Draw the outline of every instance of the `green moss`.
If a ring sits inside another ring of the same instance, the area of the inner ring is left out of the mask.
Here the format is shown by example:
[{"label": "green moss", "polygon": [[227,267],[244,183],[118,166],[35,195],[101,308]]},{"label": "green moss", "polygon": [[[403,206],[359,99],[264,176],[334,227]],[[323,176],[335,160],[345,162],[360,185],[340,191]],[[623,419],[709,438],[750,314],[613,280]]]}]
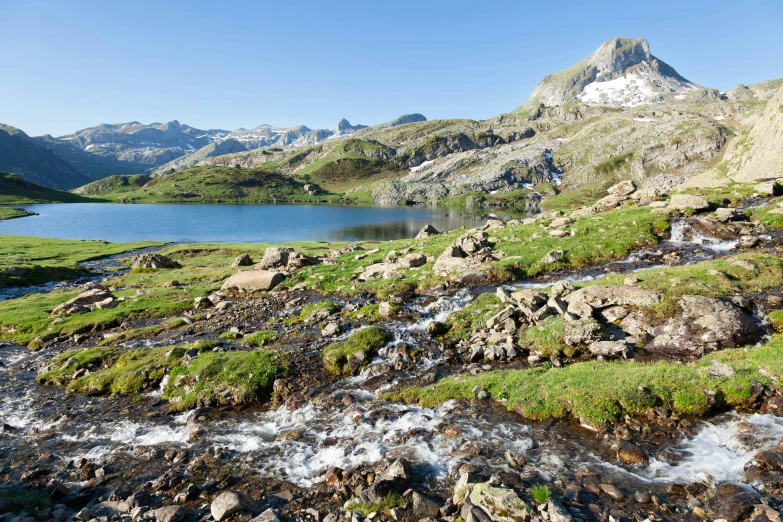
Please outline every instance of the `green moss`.
[{"label": "green moss", "polygon": [[261,347],[274,341],[277,337],[277,332],[266,330],[261,330],[249,334],[242,338],[241,343],[246,346],[257,347]]},{"label": "green moss", "polygon": [[[776,335],[765,346],[723,350],[704,357],[694,364],[684,364],[672,362],[639,363],[631,361],[601,362],[594,361],[578,363],[562,368],[493,371],[475,376],[460,375],[444,379],[430,386],[406,388],[400,391],[386,394],[385,398],[417,402],[423,406],[433,406],[454,398],[471,399],[474,386],[480,386],[508,407],[531,419],[573,417],[593,426],[601,427],[616,420],[624,413],[638,414],[659,403],[683,415],[702,415],[711,409],[705,392],[714,392],[718,407],[742,407],[750,396],[750,387],[753,382],[769,385],[783,374],[783,338]],[[711,378],[705,369],[714,359],[735,368],[737,376],[728,378]]]},{"label": "green moss", "polygon": [[475,330],[485,327],[486,321],[493,315],[499,312],[502,307],[500,300],[495,293],[482,293],[467,306],[451,314],[449,321],[450,328],[448,336],[457,339],[469,339]]},{"label": "green moss", "polygon": [[217,403],[246,404],[265,400],[270,397],[272,386],[277,375],[288,375],[288,359],[280,352],[269,350],[256,350],[254,351],[212,352],[202,353],[187,366],[177,366],[173,368],[163,395],[175,409],[184,410],[194,407],[200,397]]},{"label": "green moss", "polygon": [[371,505],[366,504],[359,502],[349,503],[346,508],[347,510],[367,516],[371,513],[381,513],[389,518],[391,508],[400,507],[404,508],[410,505],[410,498],[401,496],[399,493],[392,491],[381,501]]},{"label": "green moss", "polygon": [[[375,326],[369,326],[355,331],[344,341],[333,343],[324,348],[323,353],[323,357],[325,368],[331,372],[339,374],[351,374],[351,369],[348,363],[351,358],[360,352],[363,352],[369,356],[375,353],[393,338],[392,334],[388,330]],[[369,362],[366,358],[364,362]]]},{"label": "green moss", "polygon": [[539,324],[534,326],[530,326],[523,330],[519,338],[519,345],[531,351],[540,351],[547,357],[554,358],[564,354],[569,356],[573,356],[575,352],[574,348],[569,346],[565,342],[565,321],[562,316],[554,316],[544,320]]}]

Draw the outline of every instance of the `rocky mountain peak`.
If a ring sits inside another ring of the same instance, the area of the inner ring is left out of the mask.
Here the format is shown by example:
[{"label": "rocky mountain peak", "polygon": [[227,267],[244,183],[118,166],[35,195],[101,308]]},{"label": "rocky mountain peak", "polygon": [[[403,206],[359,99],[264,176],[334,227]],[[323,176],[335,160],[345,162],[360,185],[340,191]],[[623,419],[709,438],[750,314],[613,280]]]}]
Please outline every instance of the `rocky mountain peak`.
[{"label": "rocky mountain peak", "polygon": [[585,59],[563,71],[545,76],[539,83],[529,98],[520,109],[525,110],[536,109],[540,104],[555,106],[578,101],[591,105],[602,105],[618,107],[629,107],[670,102],[685,99],[685,94],[701,89],[683,77],[672,67],[652,55],[647,40],[636,38],[613,38],[606,41]]},{"label": "rocky mountain peak", "polygon": [[604,43],[588,57],[588,61],[589,65],[597,68],[599,77],[606,75],[612,76],[612,75],[624,72],[627,68],[645,61],[649,63],[654,59],[650,53],[649,45],[646,39],[622,38],[612,38]]},{"label": "rocky mountain peak", "polygon": [[338,123],[333,134],[339,136],[339,135],[348,134],[360,129],[366,128],[366,125],[352,125],[347,119],[343,118]]}]

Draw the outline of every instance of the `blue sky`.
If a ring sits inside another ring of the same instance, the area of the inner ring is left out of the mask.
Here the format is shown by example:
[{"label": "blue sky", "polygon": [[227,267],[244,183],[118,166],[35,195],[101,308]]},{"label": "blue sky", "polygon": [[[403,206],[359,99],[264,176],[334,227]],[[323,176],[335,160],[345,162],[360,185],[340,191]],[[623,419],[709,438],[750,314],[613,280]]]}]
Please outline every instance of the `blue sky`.
[{"label": "blue sky", "polygon": [[333,128],[342,116],[354,123],[378,124],[404,113],[421,112],[429,118],[487,118],[513,109],[523,102],[543,75],[561,70],[586,56],[612,36],[647,37],[653,53],[695,83],[722,89],[783,76],[783,1],[689,0],[644,2],[526,1],[463,2],[458,0],[443,1],[267,2],[151,2],[0,0],[0,72],[0,121],[22,128],[31,135],[61,135],[103,122],[178,120],[198,128],[249,128],[262,123],[284,126],[305,124],[313,128]]}]

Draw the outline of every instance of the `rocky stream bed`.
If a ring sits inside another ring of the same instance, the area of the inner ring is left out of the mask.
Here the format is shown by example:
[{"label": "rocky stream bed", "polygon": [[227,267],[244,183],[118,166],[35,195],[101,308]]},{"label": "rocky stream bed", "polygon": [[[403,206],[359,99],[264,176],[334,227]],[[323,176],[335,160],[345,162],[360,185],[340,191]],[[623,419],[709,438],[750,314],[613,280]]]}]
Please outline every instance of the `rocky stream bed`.
[{"label": "rocky stream bed", "polygon": [[[718,231],[698,218],[673,218],[669,239],[617,261],[497,286],[478,285],[466,289],[437,288],[426,294],[400,296],[400,308],[375,323],[391,333],[391,339],[353,374],[342,378],[324,371],[321,352],[327,344],[346,339],[365,326],[361,314],[345,319],[335,312],[288,326],[289,376],[275,380],[273,402],[243,406],[206,403],[180,413],[162,397],[169,375],[154,389],[132,396],[66,392],[63,387],[38,385],[36,379],[64,349],[97,345],[106,335],[94,332],[57,340],[36,352],[13,344],[0,345],[0,510],[8,521],[227,520],[335,522],[339,519],[480,521],[659,520],[779,521],[783,498],[783,398],[769,389],[754,390],[744,409],[722,411],[708,419],[686,416],[660,406],[600,428],[575,419],[529,421],[476,388],[471,399],[457,398],[431,408],[386,399],[385,393],[407,384],[425,385],[456,374],[479,374],[497,368],[568,365],[577,359],[508,351],[492,352],[491,331],[469,340],[445,341],[437,334],[442,324],[485,292],[518,301],[552,286],[574,293],[570,285],[622,274],[630,286],[638,273],[663,266],[682,266],[733,254],[743,238]],[[237,338],[263,327],[263,318],[295,319],[304,307],[324,298],[310,290],[294,289],[271,294],[225,294],[230,306],[216,307],[199,326],[181,328],[122,343],[123,348],[172,346],[217,337],[216,331],[232,331]],[[759,343],[771,333],[766,311],[780,301],[780,288],[750,295],[743,305]],[[679,360],[688,365],[700,352],[648,351],[636,348],[643,339],[617,337],[601,342],[622,343],[638,361]],[[380,302],[368,294],[349,297],[328,296],[339,312]],[[760,237],[766,252],[777,252],[780,235],[769,231]],[[599,359],[621,356],[619,351],[597,352]],[[571,298],[562,314],[579,312]],[[2,291],[11,299],[26,290]],[[140,321],[116,331],[153,323]],[[493,329],[501,338],[508,331]]]}]

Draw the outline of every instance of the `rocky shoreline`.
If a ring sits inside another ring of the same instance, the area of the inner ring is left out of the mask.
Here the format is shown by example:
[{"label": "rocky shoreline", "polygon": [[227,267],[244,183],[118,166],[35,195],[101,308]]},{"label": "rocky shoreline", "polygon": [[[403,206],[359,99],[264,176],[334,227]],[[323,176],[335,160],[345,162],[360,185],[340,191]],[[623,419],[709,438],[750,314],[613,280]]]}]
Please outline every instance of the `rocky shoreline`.
[{"label": "rocky shoreline", "polygon": [[[6,521],[213,520],[444,520],[448,522],[543,520],[780,520],[783,461],[783,395],[777,387],[782,265],[774,216],[777,187],[754,187],[755,194],[718,209],[702,195],[661,196],[626,183],[615,186],[600,203],[562,215],[548,214],[444,235],[428,228],[412,241],[307,252],[297,248],[268,248],[261,252],[203,251],[185,246],[138,256],[129,272],[80,289],[7,301],[0,315],[19,317],[13,327],[4,319],[0,385],[7,391],[0,405],[1,506]],[[575,241],[608,234],[608,220],[616,220],[618,237],[633,226],[629,255],[597,255]],[[536,380],[541,398],[517,397],[523,382]],[[521,280],[516,274],[527,250],[532,261]],[[650,372],[643,387],[630,378],[642,369]],[[672,223],[654,240],[660,217]],[[661,373],[675,389],[660,388],[656,371]],[[601,386],[626,394],[618,401]],[[567,387],[582,382],[588,395]]]}]

